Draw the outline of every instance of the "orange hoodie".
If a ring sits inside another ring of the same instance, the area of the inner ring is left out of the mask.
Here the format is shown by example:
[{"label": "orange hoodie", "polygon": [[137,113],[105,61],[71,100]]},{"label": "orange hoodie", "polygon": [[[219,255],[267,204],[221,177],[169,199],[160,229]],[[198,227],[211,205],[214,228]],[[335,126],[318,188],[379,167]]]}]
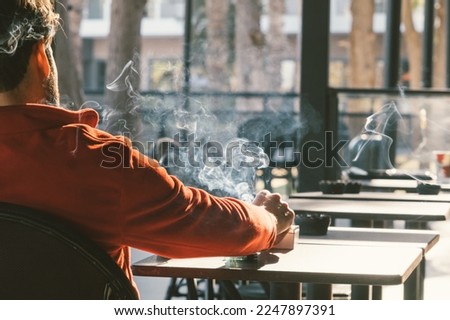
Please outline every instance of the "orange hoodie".
[{"label": "orange hoodie", "polygon": [[167,257],[224,256],[246,255],[272,247],[276,236],[276,223],[274,218],[263,209],[236,199],[215,197],[200,189],[185,186],[175,177],[170,175],[155,161],[133,149],[129,140],[123,137],[116,137],[97,129],[98,115],[94,110],[87,109],[76,112],[45,105],[30,104],[26,105],[0,107],[0,201],[24,205],[43,210],[72,222],[108,252],[132,281],[129,246]]}]

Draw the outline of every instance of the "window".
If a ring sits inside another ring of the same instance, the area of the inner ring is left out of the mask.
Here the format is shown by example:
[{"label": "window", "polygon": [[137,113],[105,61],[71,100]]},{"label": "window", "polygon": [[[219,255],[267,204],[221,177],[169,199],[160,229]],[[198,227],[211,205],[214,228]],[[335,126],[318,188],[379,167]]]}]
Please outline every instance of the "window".
[{"label": "window", "polygon": [[105,0],[88,0],[85,4],[85,17],[88,19],[103,19],[104,17],[104,12],[103,8],[105,3]]},{"label": "window", "polygon": [[347,15],[349,10],[350,2],[349,0],[336,0],[331,2],[331,6],[332,14],[333,14],[337,16],[343,16]]},{"label": "window", "polygon": [[386,1],[384,0],[375,0],[375,13],[385,13],[386,11]]},{"label": "window", "polygon": [[148,0],[145,11],[145,12],[144,16],[152,19],[159,19],[161,14],[160,13],[161,4],[161,0]]},{"label": "window", "polygon": [[299,8],[300,4],[298,0],[287,0],[285,1],[286,13],[288,15],[298,15],[299,13]]},{"label": "window", "polygon": [[184,17],[185,5],[185,1],[183,0],[164,0],[166,1],[161,1],[161,7],[160,12],[161,18],[170,18],[183,19]]}]

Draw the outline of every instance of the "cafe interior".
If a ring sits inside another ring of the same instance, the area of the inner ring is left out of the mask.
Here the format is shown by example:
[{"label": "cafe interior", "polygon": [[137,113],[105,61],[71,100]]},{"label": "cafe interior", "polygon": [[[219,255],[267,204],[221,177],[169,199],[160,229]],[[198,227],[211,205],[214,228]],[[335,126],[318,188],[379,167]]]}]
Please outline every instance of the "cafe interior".
[{"label": "cafe interior", "polygon": [[[259,72],[255,85],[250,78],[244,85],[238,80],[225,91],[212,85],[197,86],[193,78],[198,79],[194,57],[199,42],[191,28],[195,25],[196,2],[185,1],[184,67],[189,68],[184,79],[184,92],[211,110],[220,120],[231,119],[239,124],[235,131],[237,137],[259,142],[263,152],[268,156],[268,164],[256,168],[256,175],[241,170],[239,185],[246,181],[252,190],[268,189],[282,194],[296,214],[293,240],[296,246],[313,244],[317,255],[318,245],[329,246],[334,254],[339,249],[355,246],[382,247],[385,254],[388,247],[416,247],[421,240],[422,259],[412,274],[394,285],[369,283],[366,266],[362,276],[355,271],[356,281],[339,279],[339,265],[330,263],[330,269],[323,271],[332,277],[328,283],[324,276],[310,280],[300,277],[295,283],[292,274],[275,282],[253,275],[243,279],[214,272],[200,263],[191,277],[182,277],[158,267],[158,262],[136,252],[135,276],[144,293],[151,280],[167,289],[155,296],[152,289],[148,297],[159,299],[406,299],[447,299],[445,285],[450,279],[449,260],[446,253],[447,220],[449,209],[448,159],[448,117],[445,111],[450,83],[450,46],[442,44],[448,42],[450,7],[447,1],[424,0],[420,2],[411,15],[422,44],[418,48],[420,61],[413,62],[412,48],[408,45],[406,11],[411,9],[412,1],[358,1],[365,9],[372,2],[372,11],[368,13],[351,1],[296,1],[297,26],[292,32],[292,16],[284,16],[285,43],[275,43],[273,39],[284,34],[276,31],[276,4],[266,1],[260,24],[268,49],[262,52],[246,50],[267,63],[276,61],[276,50],[283,52],[275,74],[281,70],[281,77],[276,85]],[[202,180],[201,185],[213,192],[227,190],[242,199],[242,192],[228,189]],[[261,256],[254,262],[232,258],[232,265],[241,270],[254,263],[265,265]],[[365,26],[357,23],[367,18],[369,13],[369,33],[359,30]],[[358,262],[351,260],[342,266],[346,273]],[[235,63],[245,59],[240,57],[236,41]],[[233,116],[222,108],[218,109],[216,104],[232,109]],[[174,261],[173,267],[184,268],[181,262]],[[378,259],[375,264],[379,269],[385,263]],[[292,73],[286,71],[293,63],[296,69]],[[237,4],[233,13],[240,18]],[[271,134],[270,144],[266,143],[267,133]],[[280,274],[267,263],[268,270]],[[346,11],[347,19],[338,15]],[[239,30],[236,25],[236,38],[240,37]],[[287,6],[294,1],[281,1]]]},{"label": "cafe interior", "polygon": [[[168,259],[132,248],[132,269],[141,299],[158,300],[205,299],[408,300],[448,299],[450,280],[450,228],[446,220],[450,217],[450,141],[448,133],[450,117],[445,109],[450,102],[450,3],[446,0],[264,0],[254,1],[240,0],[218,1],[210,0],[148,1],[141,29],[140,80],[139,89],[129,88],[140,105],[129,122],[110,122],[102,105],[106,99],[106,88],[111,89],[135,70],[128,63],[115,81],[108,84],[106,79],[107,49],[99,8],[109,6],[111,2],[86,0],[80,30],[84,71],[83,92],[87,107],[96,108],[101,117],[100,128],[119,134],[136,125],[141,129],[132,138],[137,148],[158,160],[160,164],[186,184],[202,188],[218,196],[229,196],[252,202],[255,193],[264,189],[279,193],[296,214],[294,223],[283,241],[269,251],[243,257],[219,257],[184,259]],[[120,284],[124,275],[102,269],[107,297],[133,299]],[[206,154],[207,148],[179,148],[179,141],[223,147],[228,160],[217,165],[217,153]],[[88,257],[98,266],[106,260]],[[73,240],[68,247],[77,248]],[[176,165],[180,158],[185,166]],[[85,252],[81,244],[77,252]]]}]

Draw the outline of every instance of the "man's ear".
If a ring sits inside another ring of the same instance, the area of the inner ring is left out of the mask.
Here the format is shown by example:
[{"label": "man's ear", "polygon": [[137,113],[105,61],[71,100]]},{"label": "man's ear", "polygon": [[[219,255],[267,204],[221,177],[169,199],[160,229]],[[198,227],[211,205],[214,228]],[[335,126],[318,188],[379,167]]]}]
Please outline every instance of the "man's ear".
[{"label": "man's ear", "polygon": [[34,52],[39,72],[43,79],[47,79],[49,77],[51,70],[49,61],[46,53],[44,40],[43,42],[42,40],[35,44]]}]

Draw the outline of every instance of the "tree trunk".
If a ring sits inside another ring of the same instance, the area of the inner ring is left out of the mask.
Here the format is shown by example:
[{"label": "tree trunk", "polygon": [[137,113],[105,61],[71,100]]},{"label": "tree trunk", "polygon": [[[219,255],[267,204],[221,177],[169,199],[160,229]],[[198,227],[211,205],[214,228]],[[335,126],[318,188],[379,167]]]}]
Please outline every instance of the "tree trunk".
[{"label": "tree trunk", "polygon": [[83,12],[84,4],[85,0],[71,0],[68,8],[70,28],[72,42],[72,46],[75,64],[75,67],[80,75],[80,79],[83,79],[84,70],[83,69],[83,52],[82,39],[80,33],[80,29],[81,23],[83,16]]},{"label": "tree trunk", "polygon": [[280,90],[282,82],[281,66],[283,57],[283,53],[286,49],[287,40],[283,31],[283,16],[285,9],[285,0],[271,0],[269,3],[269,11],[270,23],[267,38],[267,46],[268,50],[267,59],[267,70],[268,86],[271,90],[276,91]]},{"label": "tree trunk", "polygon": [[85,102],[82,85],[82,65],[80,53],[81,51],[81,38],[78,31],[81,19],[81,14],[82,0],[75,1],[73,6],[69,6],[67,0],[60,0],[56,6],[57,11],[60,15],[62,21],[62,27],[57,33],[55,39],[55,58],[58,70],[58,80],[61,97],[61,103],[65,106],[71,109],[77,109]]},{"label": "tree trunk", "polygon": [[[265,91],[266,87],[263,63],[263,51],[265,44],[265,38],[260,28],[261,5],[260,0],[249,1],[247,0],[236,0],[236,12],[235,19],[236,23],[235,50],[236,54],[235,65],[236,89],[239,91],[253,91],[257,92]],[[260,99],[245,99],[245,101],[238,102],[238,108],[243,107],[247,110],[256,110],[260,109],[262,105]]]},{"label": "tree trunk", "polygon": [[409,65],[409,74],[407,73],[403,76],[407,76],[407,79],[403,79],[409,82],[409,87],[412,89],[416,89],[421,88],[421,73],[422,63],[421,40],[421,35],[417,32],[413,23],[413,10],[412,5],[410,0],[402,0],[402,21],[405,29],[404,33],[406,49]]},{"label": "tree trunk", "polygon": [[[351,0],[351,10],[352,20],[351,31],[349,35],[349,86],[355,88],[374,88],[376,79],[375,48],[375,35],[373,31],[374,0]],[[349,120],[347,124],[350,137],[358,136],[362,128],[360,124],[354,121]],[[358,99],[348,101],[347,110],[352,113],[356,113],[361,112],[361,104]]]},{"label": "tree trunk", "polygon": [[[140,34],[141,22],[147,0],[112,0],[111,8],[110,27],[110,31],[108,41],[108,56],[106,72],[106,80],[107,84],[111,84],[119,75],[128,62],[133,61],[135,70],[139,71],[139,63],[138,59],[140,54],[141,42]],[[106,103],[114,109],[126,111],[127,107],[125,103],[128,99],[128,95],[127,91],[120,91],[120,92],[108,90],[106,94]],[[137,90],[139,86],[138,76],[131,78],[132,89]]]},{"label": "tree trunk", "polygon": [[229,81],[228,62],[229,58],[228,37],[228,21],[229,1],[206,0],[207,30],[206,68],[209,85],[210,90],[229,90]]},{"label": "tree trunk", "polygon": [[376,67],[375,60],[375,34],[373,30],[374,0],[353,0],[351,4],[352,20],[352,24],[350,36],[350,86],[362,88],[371,88],[375,86]]},{"label": "tree trunk", "polygon": [[[284,22],[283,17],[285,9],[285,0],[271,0],[269,3],[269,15],[270,21],[267,39],[267,49],[266,68],[267,72],[266,74],[268,85],[268,89],[271,91],[281,91],[282,81],[282,66],[283,54],[286,50],[287,40],[283,30]],[[279,110],[282,105],[282,98],[275,99],[271,98],[269,102],[269,107],[275,110]]]},{"label": "tree trunk", "polygon": [[106,72],[107,91],[105,97],[106,105],[112,110],[107,119],[106,130],[114,134],[124,134],[136,140],[141,132],[141,123],[138,114],[130,112],[135,107],[133,103],[136,96],[136,91],[139,87],[139,59],[141,44],[141,38],[140,34],[141,22],[144,12],[146,0],[113,0],[111,5],[110,30],[108,41],[108,56]]},{"label": "tree trunk", "polygon": [[439,88],[446,88],[446,43],[445,39],[446,35],[446,26],[445,22],[447,17],[445,15],[446,10],[444,6],[448,5],[448,1],[438,0],[437,5],[435,24],[434,41],[436,47],[434,52],[435,54],[433,62],[433,86]]}]

